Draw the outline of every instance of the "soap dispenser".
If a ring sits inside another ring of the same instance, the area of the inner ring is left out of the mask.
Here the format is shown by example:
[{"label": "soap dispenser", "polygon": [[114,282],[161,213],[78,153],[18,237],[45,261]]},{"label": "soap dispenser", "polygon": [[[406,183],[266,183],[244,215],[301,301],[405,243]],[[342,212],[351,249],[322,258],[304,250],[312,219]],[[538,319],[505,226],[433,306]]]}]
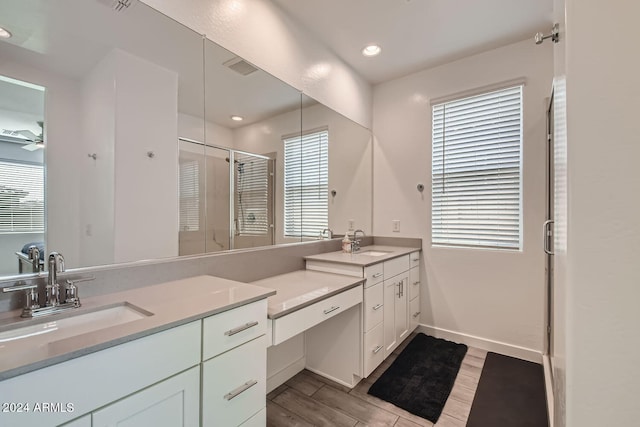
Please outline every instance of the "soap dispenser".
[{"label": "soap dispenser", "polygon": [[342,251],[345,253],[351,253],[351,249],[352,249],[351,245],[351,241],[349,237],[349,233],[347,232],[346,231],[343,239],[342,242]]}]

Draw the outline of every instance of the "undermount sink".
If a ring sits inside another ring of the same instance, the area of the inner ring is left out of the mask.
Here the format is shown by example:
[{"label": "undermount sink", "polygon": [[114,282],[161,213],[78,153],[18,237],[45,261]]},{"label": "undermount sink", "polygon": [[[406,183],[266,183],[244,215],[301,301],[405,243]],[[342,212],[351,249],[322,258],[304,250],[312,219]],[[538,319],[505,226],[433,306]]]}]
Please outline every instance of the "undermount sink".
[{"label": "undermount sink", "polygon": [[375,257],[387,255],[388,254],[392,252],[382,251],[369,250],[367,251],[357,252],[357,254],[362,255],[371,256]]},{"label": "undermount sink", "polygon": [[23,322],[6,326],[0,326],[0,344],[24,340],[31,338],[37,339],[47,343],[130,322],[145,318],[154,314],[126,302],[125,302],[119,304],[102,307],[89,312],[85,311],[80,314],[65,313],[65,315],[55,315],[39,318],[37,323],[28,320],[29,325],[21,326]]}]

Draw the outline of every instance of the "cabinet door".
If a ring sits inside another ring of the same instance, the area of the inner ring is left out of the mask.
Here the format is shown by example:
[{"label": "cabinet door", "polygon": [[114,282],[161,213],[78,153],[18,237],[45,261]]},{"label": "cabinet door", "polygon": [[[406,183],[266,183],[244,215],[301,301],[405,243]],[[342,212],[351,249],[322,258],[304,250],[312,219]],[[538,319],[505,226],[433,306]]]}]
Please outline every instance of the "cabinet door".
[{"label": "cabinet door", "polygon": [[170,378],[97,411],[92,414],[93,427],[132,427],[143,426],[166,427],[197,427],[199,423],[200,385],[199,386],[200,372],[199,367],[194,367],[187,371]]},{"label": "cabinet door", "polygon": [[384,335],[385,357],[390,354],[397,345],[396,324],[398,316],[396,314],[396,302],[399,298],[399,289],[401,277],[397,276],[395,277],[384,281],[384,306],[383,304],[384,318],[383,322],[384,326]]},{"label": "cabinet door", "polygon": [[398,278],[399,284],[399,294],[395,301],[395,322],[396,342],[396,346],[400,344],[409,334],[408,300],[409,284],[409,278],[406,272],[405,274]]}]

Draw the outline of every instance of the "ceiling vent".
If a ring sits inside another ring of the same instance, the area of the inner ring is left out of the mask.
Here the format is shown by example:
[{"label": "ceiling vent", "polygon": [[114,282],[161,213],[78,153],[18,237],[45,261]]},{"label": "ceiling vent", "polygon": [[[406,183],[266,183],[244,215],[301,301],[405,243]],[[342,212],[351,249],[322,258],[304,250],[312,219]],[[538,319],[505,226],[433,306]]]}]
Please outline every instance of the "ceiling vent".
[{"label": "ceiling vent", "polygon": [[99,2],[113,9],[114,11],[119,12],[124,11],[135,4],[139,0],[96,0]]},{"label": "ceiling vent", "polygon": [[248,75],[258,70],[259,69],[243,59],[239,57],[235,57],[223,63],[223,65],[240,74],[244,76]]}]

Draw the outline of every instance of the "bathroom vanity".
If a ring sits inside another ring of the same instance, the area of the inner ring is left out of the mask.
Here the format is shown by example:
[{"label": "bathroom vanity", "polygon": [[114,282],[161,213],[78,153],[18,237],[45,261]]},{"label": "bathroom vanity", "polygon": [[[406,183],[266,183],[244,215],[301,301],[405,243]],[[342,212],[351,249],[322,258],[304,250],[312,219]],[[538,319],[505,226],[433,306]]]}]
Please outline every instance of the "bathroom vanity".
[{"label": "bathroom vanity", "polygon": [[312,270],[364,278],[362,329],[362,367],[361,376],[365,378],[417,327],[420,313],[420,249],[414,248],[374,245],[365,247],[354,253],[333,252],[305,257],[307,270]]},{"label": "bathroom vanity", "polygon": [[[20,426],[56,426],[72,420],[70,427],[108,426],[126,421],[134,425],[183,426],[265,426],[267,297],[276,294],[274,290],[209,276],[200,276],[85,300],[82,308],[68,317],[61,315],[21,322],[20,328],[0,328],[0,395],[3,401],[0,424]],[[116,321],[104,314],[105,321],[123,322],[103,328],[93,317],[114,307],[124,307],[137,313],[117,314],[122,317]],[[81,326],[64,322],[74,316],[95,323],[95,330],[75,334],[73,330]]]}]

